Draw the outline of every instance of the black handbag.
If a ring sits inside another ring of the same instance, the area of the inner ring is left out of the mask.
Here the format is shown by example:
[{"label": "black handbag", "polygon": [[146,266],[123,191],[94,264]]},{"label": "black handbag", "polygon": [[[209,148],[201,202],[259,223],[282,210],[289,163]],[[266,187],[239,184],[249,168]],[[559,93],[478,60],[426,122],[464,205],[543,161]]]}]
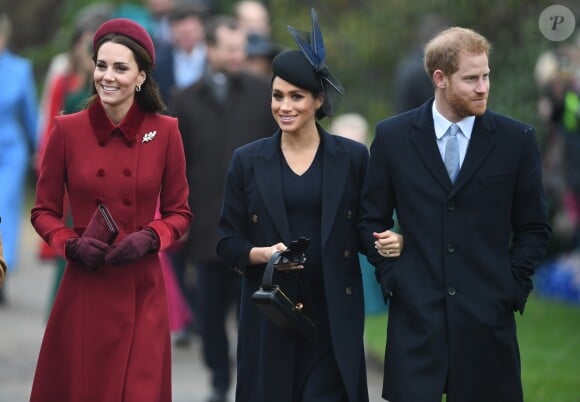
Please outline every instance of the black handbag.
[{"label": "black handbag", "polygon": [[[264,273],[261,287],[252,296],[252,300],[261,311],[277,326],[292,338],[306,340],[312,342],[316,340],[317,334],[317,329],[315,324],[311,318],[304,312],[304,303],[292,301],[282,290],[278,285],[272,285],[274,266],[285,256],[280,252],[275,252],[269,260]],[[304,281],[301,275],[302,283]],[[302,271],[298,274],[302,275]]]}]

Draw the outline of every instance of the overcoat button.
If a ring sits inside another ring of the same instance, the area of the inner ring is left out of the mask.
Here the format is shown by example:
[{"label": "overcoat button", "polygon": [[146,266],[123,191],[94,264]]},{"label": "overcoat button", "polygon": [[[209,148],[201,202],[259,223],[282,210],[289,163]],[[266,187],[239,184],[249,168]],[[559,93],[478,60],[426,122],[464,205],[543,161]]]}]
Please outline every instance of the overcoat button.
[{"label": "overcoat button", "polygon": [[345,294],[349,296],[352,295],[352,289],[349,285],[349,287],[346,287],[345,290]]},{"label": "overcoat button", "polygon": [[454,211],[455,209],[455,205],[453,201],[452,201],[450,202],[449,202],[448,206],[448,210],[450,211]]},{"label": "overcoat button", "polygon": [[456,289],[455,288],[451,286],[448,290],[448,294],[451,296],[455,296],[456,292]]},{"label": "overcoat button", "polygon": [[348,220],[352,219],[352,212],[353,211],[349,210],[347,212],[347,218]]},{"label": "overcoat button", "polygon": [[454,253],[456,249],[454,244],[452,243],[450,243],[449,245],[448,243],[447,250],[450,254]]},{"label": "overcoat button", "polygon": [[97,171],[97,175],[98,177],[102,177],[106,174],[105,173],[104,169],[100,168]]},{"label": "overcoat button", "polygon": [[125,206],[130,206],[132,203],[131,199],[127,197],[122,200],[124,201],[122,201]]},{"label": "overcoat button", "polygon": [[351,254],[350,250],[346,249],[343,254],[344,256],[344,258],[349,258]]},{"label": "overcoat button", "polygon": [[95,199],[95,203],[98,205],[103,204],[103,199],[99,197]]},{"label": "overcoat button", "polygon": [[258,216],[256,215],[252,215],[251,218],[251,222],[254,223],[258,223]]},{"label": "overcoat button", "polygon": [[131,176],[132,173],[130,169],[126,168],[123,171],[124,176],[128,176],[127,177]]}]

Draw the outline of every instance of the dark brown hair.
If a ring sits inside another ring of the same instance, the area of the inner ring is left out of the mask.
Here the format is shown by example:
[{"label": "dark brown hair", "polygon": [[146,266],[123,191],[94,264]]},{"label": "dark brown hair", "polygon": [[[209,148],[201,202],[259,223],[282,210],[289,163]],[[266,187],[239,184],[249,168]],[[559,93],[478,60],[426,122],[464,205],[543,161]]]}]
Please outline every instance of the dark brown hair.
[{"label": "dark brown hair", "polygon": [[[140,71],[144,71],[146,75],[146,79],[142,85],[140,92],[136,92],[135,99],[141,108],[146,112],[159,113],[163,112],[166,107],[161,96],[158,85],[152,77],[153,63],[150,55],[144,48],[135,41],[127,36],[112,33],[104,36],[97,44],[93,52],[93,59],[96,63],[98,51],[104,42],[111,42],[120,44],[126,46],[132,51]],[[92,96],[88,103],[90,105],[98,98],[94,84],[92,90]]]}]

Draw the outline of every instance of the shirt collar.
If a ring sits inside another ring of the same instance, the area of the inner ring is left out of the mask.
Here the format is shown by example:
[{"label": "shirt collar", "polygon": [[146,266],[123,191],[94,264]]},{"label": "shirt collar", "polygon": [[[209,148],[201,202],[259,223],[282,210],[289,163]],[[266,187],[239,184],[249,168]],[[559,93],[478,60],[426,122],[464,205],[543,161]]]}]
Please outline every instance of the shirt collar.
[{"label": "shirt collar", "polygon": [[[453,123],[448,120],[441,114],[439,112],[436,107],[436,102],[434,101],[432,106],[432,110],[434,125],[435,132],[437,140],[441,139],[447,131],[449,127]],[[456,123],[460,128],[464,136],[469,140],[470,140],[473,128],[475,121],[475,116],[468,116]]]},{"label": "shirt collar", "polygon": [[127,114],[119,125],[115,125],[108,117],[100,101],[98,99],[90,105],[88,109],[88,113],[91,125],[100,145],[104,146],[111,136],[115,134],[122,135],[128,145],[132,146],[135,142],[138,131],[145,116],[145,112],[138,106],[135,100]]}]

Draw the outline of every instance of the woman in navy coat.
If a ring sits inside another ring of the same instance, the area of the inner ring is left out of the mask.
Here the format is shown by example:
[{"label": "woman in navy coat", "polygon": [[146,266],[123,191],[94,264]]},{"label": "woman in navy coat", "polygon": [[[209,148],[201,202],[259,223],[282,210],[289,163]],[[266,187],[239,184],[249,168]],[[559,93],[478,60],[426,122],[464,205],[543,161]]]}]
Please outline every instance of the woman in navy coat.
[{"label": "woman in navy coat", "polygon": [[[18,248],[21,224],[21,215],[25,185],[25,179],[29,164],[30,155],[36,146],[37,120],[37,102],[32,65],[29,61],[12,53],[7,46],[11,33],[11,23],[6,15],[0,13],[0,76],[3,77],[0,94],[0,147],[2,157],[0,161],[0,183],[2,183],[2,195],[0,199],[0,214],[2,218],[2,229],[4,244],[5,259],[10,269],[14,269],[17,265]],[[0,303],[5,297],[0,289]]]},{"label": "woman in navy coat", "polygon": [[[235,151],[228,174],[219,226],[218,255],[244,274],[239,326],[236,401],[285,402],[320,400],[361,402],[368,400],[363,342],[364,311],[361,272],[359,264],[356,221],[359,207],[359,196],[368,158],[367,147],[354,141],[329,134],[316,123],[316,118],[332,114],[335,105],[333,95],[340,95],[341,87],[326,70],[319,73],[300,51],[284,51],[274,59],[271,109],[280,129],[270,137],[245,145]],[[297,300],[300,275],[304,276],[308,294],[304,299],[305,309],[317,324],[318,336],[315,342],[291,338],[267,319],[251,300],[252,294],[259,288],[266,263],[274,252],[284,250],[291,241],[303,236],[311,239],[304,265],[280,264],[273,279],[293,300]],[[392,251],[396,252],[397,244],[392,244]]]}]

